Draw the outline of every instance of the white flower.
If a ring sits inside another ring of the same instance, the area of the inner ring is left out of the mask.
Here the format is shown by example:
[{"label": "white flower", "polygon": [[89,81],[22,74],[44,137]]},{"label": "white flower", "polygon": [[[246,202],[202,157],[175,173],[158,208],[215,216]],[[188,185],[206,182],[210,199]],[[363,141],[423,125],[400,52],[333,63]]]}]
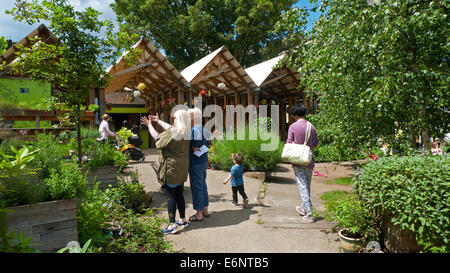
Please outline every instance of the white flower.
[{"label": "white flower", "polygon": [[81,247],[79,243],[80,242],[75,241],[71,241],[69,242],[68,242],[66,247],[69,251],[71,253],[80,253],[81,251]]},{"label": "white flower", "polygon": [[367,0],[368,5],[372,6],[376,5],[380,5],[381,0]]}]

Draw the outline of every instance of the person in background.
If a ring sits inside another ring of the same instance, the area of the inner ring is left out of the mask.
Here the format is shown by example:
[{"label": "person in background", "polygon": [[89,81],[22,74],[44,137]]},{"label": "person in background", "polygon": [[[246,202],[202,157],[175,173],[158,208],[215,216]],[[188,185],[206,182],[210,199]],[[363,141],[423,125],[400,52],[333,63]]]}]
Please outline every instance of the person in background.
[{"label": "person in background", "polygon": [[[311,181],[315,163],[314,162],[314,155],[310,164],[306,166],[293,165],[293,167],[302,201],[302,206],[296,206],[296,209],[303,218],[303,220],[311,223],[315,221],[314,217],[312,215],[312,204],[310,196],[311,188]],[[296,121],[289,126],[288,133],[287,143],[304,144],[305,140],[306,130],[308,122],[305,118],[307,111],[303,104],[297,104],[291,108],[290,113]],[[314,126],[311,123],[311,130],[309,139],[306,144],[311,148],[311,152],[318,144],[318,139],[317,132]]]},{"label": "person in background", "polygon": [[241,154],[237,153],[236,154],[232,154],[232,158],[233,162],[235,165],[231,168],[230,173],[230,175],[223,182],[223,184],[226,184],[231,180],[233,204],[237,206],[238,204],[238,200],[237,191],[242,196],[243,200],[243,208],[246,208],[248,203],[248,197],[245,192],[244,186],[243,175],[243,166],[242,168],[243,157]]},{"label": "person in background", "polygon": [[[189,136],[189,125],[190,121],[189,116],[185,110],[177,110],[173,116],[173,125],[168,124],[160,120],[158,116],[141,117],[141,124],[148,126],[150,135],[155,139],[156,148],[160,151],[159,162],[159,167],[157,170],[157,177],[164,193],[168,199],[168,204],[169,226],[163,230],[163,234],[173,234],[188,226],[185,216],[185,201],[183,193],[184,189],[184,184],[187,179],[189,164],[189,147],[190,143]],[[165,131],[160,134],[153,128],[152,121],[158,123]],[[175,221],[175,217],[177,208],[180,216],[180,221]]]},{"label": "person in background", "polygon": [[108,114],[104,114],[102,118],[102,121],[99,127],[99,129],[101,136],[96,140],[98,141],[102,144],[104,144],[107,140],[109,136],[116,136],[116,133],[115,133],[110,130],[108,122],[110,121],[110,117]]},{"label": "person in background", "polygon": [[434,155],[443,155],[443,152],[438,142],[433,142],[432,145],[431,150],[431,154]]},{"label": "person in background", "polygon": [[123,123],[123,127],[124,127],[129,130],[131,130],[132,126],[127,120],[124,120]]}]

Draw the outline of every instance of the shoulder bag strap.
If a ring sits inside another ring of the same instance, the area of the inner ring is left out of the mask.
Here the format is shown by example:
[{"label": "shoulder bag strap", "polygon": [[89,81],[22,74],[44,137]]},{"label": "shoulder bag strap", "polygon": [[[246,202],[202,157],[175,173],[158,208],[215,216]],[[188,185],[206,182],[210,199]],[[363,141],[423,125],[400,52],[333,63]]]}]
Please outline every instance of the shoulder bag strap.
[{"label": "shoulder bag strap", "polygon": [[306,145],[308,143],[311,131],[311,122],[310,124],[307,120],[307,126],[305,134],[305,140],[304,145]]}]

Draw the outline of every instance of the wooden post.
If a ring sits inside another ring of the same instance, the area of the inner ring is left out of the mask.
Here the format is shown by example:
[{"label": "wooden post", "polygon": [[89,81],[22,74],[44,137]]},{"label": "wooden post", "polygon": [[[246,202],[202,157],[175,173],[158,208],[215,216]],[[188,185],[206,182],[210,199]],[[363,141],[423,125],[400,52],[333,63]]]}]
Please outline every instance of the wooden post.
[{"label": "wooden post", "polygon": [[247,105],[249,105],[253,104],[253,95],[251,90],[250,88],[246,91],[248,92],[247,95]]},{"label": "wooden post", "polygon": [[164,102],[164,105],[161,105],[162,109],[161,110],[162,114],[161,112],[161,117],[162,121],[167,122],[166,117],[166,111],[167,107],[166,96],[164,89],[161,94],[161,100],[162,102],[160,103]]},{"label": "wooden post", "polygon": [[178,86],[178,104],[182,105],[183,103],[184,105],[184,93],[181,86]]},{"label": "wooden post", "polygon": [[283,141],[286,137],[286,114],[285,103],[281,102],[280,103],[280,112],[279,110],[280,118],[280,123],[281,137]]},{"label": "wooden post", "polygon": [[189,107],[193,107],[194,100],[193,96],[193,92],[192,88],[193,87],[189,88],[189,94],[188,92],[189,96],[188,101],[188,105]]},{"label": "wooden post", "polygon": [[293,105],[292,104],[293,100],[291,96],[289,96],[288,99],[288,107],[287,111],[289,115],[288,116],[288,122],[290,126],[293,122],[293,117],[289,114],[291,109]]},{"label": "wooden post", "polygon": [[154,115],[159,114],[160,107],[159,102],[159,95],[155,96],[155,107],[154,111],[155,111]]},{"label": "wooden post", "polygon": [[239,97],[239,95],[237,91],[234,92],[235,102],[235,106],[240,104]]},{"label": "wooden post", "polygon": [[36,128],[39,129],[40,129],[40,117],[38,116],[36,116]]}]

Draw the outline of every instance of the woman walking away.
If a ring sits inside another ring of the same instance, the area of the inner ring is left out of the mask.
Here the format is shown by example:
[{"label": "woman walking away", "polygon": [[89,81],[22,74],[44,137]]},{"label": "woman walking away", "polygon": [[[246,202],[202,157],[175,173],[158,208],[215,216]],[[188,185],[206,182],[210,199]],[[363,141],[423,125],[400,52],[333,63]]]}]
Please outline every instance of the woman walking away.
[{"label": "woman walking away", "polygon": [[[305,106],[302,104],[297,104],[291,108],[290,113],[296,121],[289,127],[288,134],[287,143],[304,144],[305,142],[305,137],[307,133],[308,124],[310,124],[310,136],[306,145],[310,147],[312,151],[318,144],[317,132],[315,128],[312,124],[305,120],[306,110]],[[292,165],[293,167],[302,201],[302,205],[296,206],[296,210],[303,216],[303,220],[311,223],[315,221],[312,215],[312,205],[310,197],[311,187],[311,182],[314,166],[314,156],[308,166]]]},{"label": "woman walking away", "polygon": [[[190,143],[189,138],[189,121],[189,116],[185,110],[177,110],[173,116],[173,125],[168,124],[160,120],[158,115],[154,116],[150,115],[149,118],[142,117],[141,124],[148,126],[150,134],[155,139],[156,148],[160,151],[159,163],[159,167],[157,171],[157,177],[164,193],[168,199],[168,204],[169,226],[163,230],[164,234],[173,234],[188,226],[185,216],[185,200],[183,195],[184,183],[187,179],[189,158],[189,147]],[[159,135],[152,125],[152,121],[158,123],[165,131]],[[175,222],[175,217],[177,208],[180,215],[180,220]]]},{"label": "woman walking away", "polygon": [[208,162],[208,158],[207,137],[209,132],[204,129],[202,125],[202,111],[198,108],[188,109],[188,113],[190,114],[192,130],[191,131],[191,139],[189,153],[189,173],[192,196],[194,210],[196,210],[196,214],[192,215],[188,220],[192,222],[197,221],[202,221],[204,217],[209,217],[208,207],[209,205],[209,200],[206,181]]}]

